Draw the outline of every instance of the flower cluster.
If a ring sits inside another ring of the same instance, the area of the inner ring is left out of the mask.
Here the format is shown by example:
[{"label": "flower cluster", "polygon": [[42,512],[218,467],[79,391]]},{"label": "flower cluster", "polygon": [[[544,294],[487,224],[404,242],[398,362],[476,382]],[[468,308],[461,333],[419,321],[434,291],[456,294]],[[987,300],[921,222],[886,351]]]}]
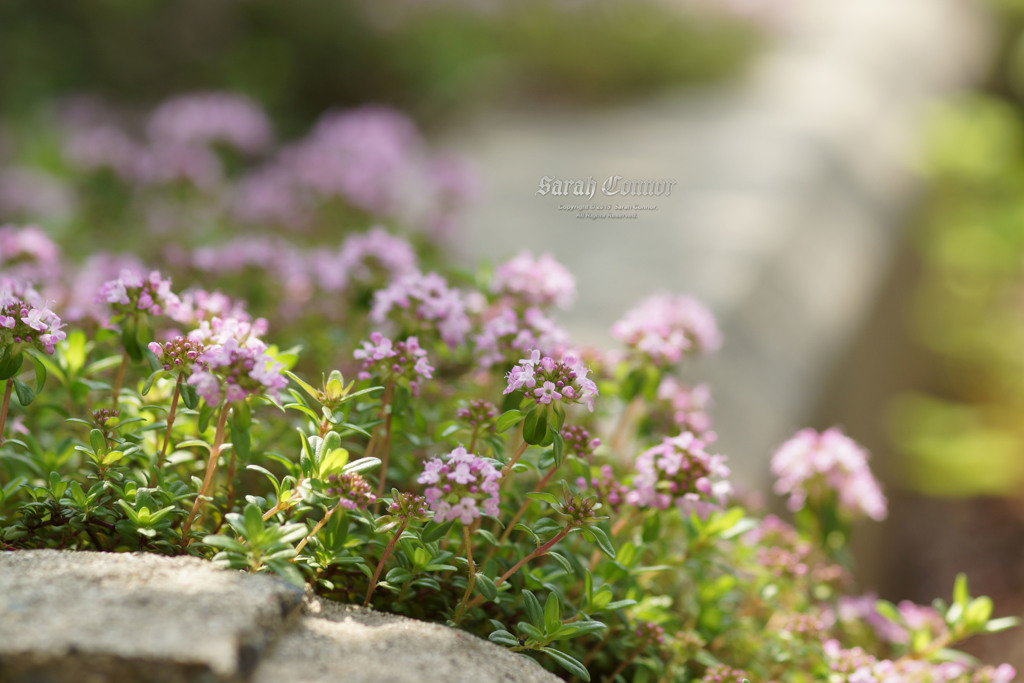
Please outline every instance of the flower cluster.
[{"label": "flower cluster", "polygon": [[266,332],[268,325],[265,319],[259,318],[254,321],[250,321],[244,318],[214,316],[208,320],[200,320],[197,328],[188,333],[189,338],[202,342],[208,346],[223,345],[233,341],[244,347],[258,346],[262,348],[263,344],[258,338]]},{"label": "flower cluster", "polygon": [[250,396],[264,394],[275,398],[287,385],[287,379],[282,375],[283,367],[267,355],[262,344],[256,343],[247,347],[241,346],[236,339],[229,339],[226,343],[206,348],[197,360],[199,367],[189,378],[188,384],[194,386],[198,394],[210,405],[217,405],[223,396],[229,403],[243,400]]},{"label": "flower cluster", "polygon": [[755,554],[758,565],[777,579],[804,580],[817,584],[838,584],[847,582],[849,577],[844,569],[839,565],[829,561],[822,552],[803,539],[794,527],[772,514],[761,520],[759,525],[744,535],[744,542],[757,549]]},{"label": "flower cluster", "polygon": [[436,273],[422,274],[416,273],[399,279],[386,288],[375,293],[370,319],[373,323],[380,324],[390,320],[405,330],[432,334],[436,332],[449,347],[453,348],[463,343],[470,328],[470,323],[466,314],[464,301],[457,290],[449,288],[446,280]]},{"label": "flower cluster", "polygon": [[107,281],[101,286],[96,301],[109,304],[114,313],[133,316],[140,311],[155,316],[166,314],[175,317],[180,300],[171,290],[171,279],[163,279],[158,271],[152,271],[146,279],[137,271],[125,269],[117,279]]},{"label": "flower cluster", "polygon": [[602,441],[598,438],[591,438],[589,432],[583,427],[579,425],[569,425],[562,428],[561,435],[564,441],[565,451],[574,455],[585,461],[590,461],[593,457],[594,452],[600,445]]},{"label": "flower cluster", "polygon": [[704,449],[705,444],[691,433],[685,432],[678,436],[664,439],[662,443],[643,452],[635,461],[636,475],[633,481],[633,488],[627,496],[627,502],[642,507],[651,507],[664,510],[674,505],[685,511],[695,510],[702,516],[709,510],[720,507],[733,489],[726,479],[730,473],[723,456],[708,454]]},{"label": "flower cluster", "polygon": [[55,345],[66,338],[66,333],[61,329],[63,324],[59,317],[42,301],[34,291],[15,282],[0,283],[0,347],[11,350],[10,357],[25,348],[33,347],[49,355],[53,354]]},{"label": "flower cluster", "polygon": [[[823,650],[832,673],[828,680],[838,683],[857,683],[874,681],[908,683],[962,683],[972,671],[966,663],[958,661],[947,661],[935,662],[904,657],[894,661],[886,659],[879,660],[858,647],[844,650],[837,640],[831,639],[824,642]],[[984,666],[975,670],[969,679],[970,683],[1010,683],[1017,673],[1011,665],[1003,664],[998,667]]]},{"label": "flower cluster", "polygon": [[362,363],[358,379],[368,379],[373,375],[389,383],[401,380],[407,382],[413,395],[417,395],[420,380],[432,378],[433,368],[428,361],[426,350],[420,347],[417,338],[413,336],[401,341],[394,342],[379,332],[372,332],[369,341],[363,341],[363,348],[354,350],[353,356]]},{"label": "flower cluster", "polygon": [[540,351],[534,350],[529,358],[523,359],[507,374],[507,385],[503,393],[507,394],[517,391],[524,391],[525,395],[540,404],[550,405],[553,401],[565,404],[581,403],[593,412],[594,400],[598,392],[596,385],[588,376],[590,370],[584,366],[576,352],[566,352],[558,362],[548,356],[541,357]]},{"label": "flower cluster", "polygon": [[374,503],[377,497],[371,492],[371,486],[360,473],[344,473],[339,475],[335,474],[328,475],[327,482],[332,485],[325,490],[325,494],[330,497],[339,497],[338,504],[346,509],[353,510],[365,508]]},{"label": "flower cluster", "polygon": [[196,326],[202,321],[210,320],[215,317],[222,318],[231,318],[241,321],[249,321],[250,317],[243,303],[232,299],[226,295],[218,291],[209,292],[202,289],[194,289],[183,292],[179,298],[179,304],[175,319],[179,323]]},{"label": "flower cluster", "polygon": [[456,412],[456,418],[465,421],[470,427],[475,428],[492,424],[499,414],[495,406],[489,402],[482,399],[474,399],[469,402],[467,407],[459,408]]},{"label": "flower cluster", "polygon": [[204,350],[204,345],[200,340],[178,336],[162,344],[155,342],[150,342],[148,347],[155,356],[165,371],[176,370],[187,370],[193,365]]},{"label": "flower cluster", "polygon": [[433,458],[425,463],[424,471],[418,476],[417,483],[429,485],[425,492],[425,498],[434,513],[434,521],[439,523],[456,519],[468,525],[483,514],[498,516],[500,472],[491,461],[471,453],[460,445],[443,458]]},{"label": "flower cluster", "polygon": [[397,492],[387,509],[388,513],[397,517],[403,520],[422,519],[426,517],[428,510],[426,499],[422,496],[408,492]]},{"label": "flower cluster", "polygon": [[549,254],[544,254],[537,258],[527,251],[523,251],[515,257],[500,265],[495,272],[491,288],[494,293],[510,299],[520,306],[530,307],[534,306],[547,307],[554,305],[567,309],[577,296],[575,279],[567,269]]},{"label": "flower cluster", "polygon": [[572,495],[566,494],[566,498],[559,508],[559,512],[568,518],[566,528],[581,528],[592,524],[598,519],[595,515],[596,510],[601,507],[597,497],[584,498],[580,495]]},{"label": "flower cluster", "polygon": [[714,318],[708,309],[691,297],[681,295],[661,294],[645,299],[612,326],[612,335],[657,365],[671,365],[680,362],[685,355],[710,352],[718,349],[721,343],[720,333]]},{"label": "flower cluster", "polygon": [[664,643],[665,637],[664,638],[665,630],[663,627],[651,622],[641,622],[635,630],[635,635],[639,640],[642,645],[651,644],[660,645]]},{"label": "flower cluster", "polygon": [[578,488],[585,489],[589,486],[595,491],[601,503],[608,506],[614,511],[625,502],[630,491],[629,487],[623,484],[615,474],[612,467],[606,464],[601,466],[597,473],[588,480],[584,477],[579,477],[576,482]]},{"label": "flower cluster", "polygon": [[150,117],[148,124],[148,135],[155,140],[186,145],[199,145],[206,146],[216,143],[222,143],[249,154],[258,153],[267,147],[271,140],[270,122],[261,108],[246,97],[234,94],[218,92],[188,94],[170,99],[160,104]]},{"label": "flower cluster", "polygon": [[715,665],[708,668],[704,675],[700,680],[700,683],[743,683],[749,679],[749,674],[742,670],[733,668],[725,665]]},{"label": "flower cluster", "polygon": [[835,427],[820,433],[808,428],[799,432],[776,451],[771,462],[771,470],[776,478],[775,492],[789,496],[788,505],[791,510],[799,510],[809,502],[819,504],[833,495],[837,495],[839,508],[854,518],[864,516],[877,520],[884,519],[887,511],[885,498],[867,463],[868,455],[863,449]]},{"label": "flower cluster", "polygon": [[554,353],[564,348],[568,342],[568,334],[538,308],[530,307],[521,313],[510,307],[499,307],[485,314],[480,332],[473,336],[474,350],[481,368],[489,368],[495,365],[511,361],[535,349],[545,353]]},{"label": "flower cluster", "polygon": [[671,421],[677,430],[692,432],[706,443],[712,443],[718,439],[712,428],[711,418],[708,412],[711,406],[710,390],[707,384],[700,384],[691,388],[684,385],[671,376],[665,376],[657,388],[657,400],[667,405]]},{"label": "flower cluster", "polygon": [[6,225],[0,227],[0,263],[6,276],[34,282],[51,277],[59,266],[60,255],[58,247],[40,228],[31,225],[23,226]]}]

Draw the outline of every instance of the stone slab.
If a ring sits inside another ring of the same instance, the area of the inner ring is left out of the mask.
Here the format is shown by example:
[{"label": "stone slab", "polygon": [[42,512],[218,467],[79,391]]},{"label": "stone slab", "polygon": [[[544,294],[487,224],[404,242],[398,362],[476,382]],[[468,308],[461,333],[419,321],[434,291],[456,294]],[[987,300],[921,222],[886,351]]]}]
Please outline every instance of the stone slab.
[{"label": "stone slab", "polygon": [[0,683],[94,683],[116,681],[151,681],[160,683],[246,681],[264,650],[292,613],[302,605],[303,591],[275,578],[221,570],[197,558],[37,550],[0,553]]}]

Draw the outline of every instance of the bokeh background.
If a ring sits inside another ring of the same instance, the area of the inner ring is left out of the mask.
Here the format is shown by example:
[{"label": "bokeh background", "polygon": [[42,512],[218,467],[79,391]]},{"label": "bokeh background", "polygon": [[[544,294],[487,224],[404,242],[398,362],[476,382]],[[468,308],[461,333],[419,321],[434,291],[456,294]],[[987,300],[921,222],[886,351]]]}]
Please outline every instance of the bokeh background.
[{"label": "bokeh background", "polygon": [[[722,322],[726,343],[718,355],[689,369],[688,379],[711,381],[719,443],[749,495],[773,507],[766,467],[772,450],[799,427],[839,425],[870,449],[892,504],[888,521],[861,530],[859,558],[864,586],[887,598],[925,603],[949,591],[956,571],[967,571],[973,591],[994,597],[998,614],[1024,614],[1024,84],[1024,3],[1019,0],[859,0],[856,4],[782,0],[415,1],[327,0],[7,0],[0,4],[0,223],[37,223],[69,250],[132,242],[108,185],[71,186],[61,154],[61,127],[101,110],[133,126],[164,98],[197,90],[242,92],[266,108],[283,140],[303,135],[324,112],[376,103],[408,113],[435,147],[460,153],[475,168],[475,199],[446,248],[468,265],[526,249],[551,252],[577,275],[581,296],[565,323],[585,343],[605,344],[609,325],[642,296],[661,290],[691,292],[709,303]],[[675,191],[629,220],[582,219],[559,206],[576,201],[537,194],[539,178],[611,177],[675,179]],[[1024,638],[1014,631],[988,639],[979,655],[1024,668]],[[201,231],[170,229],[167,243],[202,238]]]}]

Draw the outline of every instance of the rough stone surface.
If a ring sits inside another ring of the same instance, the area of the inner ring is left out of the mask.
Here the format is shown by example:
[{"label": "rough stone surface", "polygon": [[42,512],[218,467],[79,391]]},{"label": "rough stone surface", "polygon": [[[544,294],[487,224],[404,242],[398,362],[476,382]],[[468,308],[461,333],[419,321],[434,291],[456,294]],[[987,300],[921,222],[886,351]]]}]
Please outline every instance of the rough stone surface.
[{"label": "rough stone surface", "polygon": [[343,680],[347,683],[538,683],[557,683],[562,680],[543,669],[537,662],[464,632],[442,626],[377,612],[359,607],[314,600],[308,605],[307,614],[295,628],[283,636],[256,671],[253,683],[278,683],[282,681],[300,680],[306,683],[332,683]]},{"label": "rough stone surface", "polygon": [[0,553],[0,683],[210,683],[252,681],[259,683],[338,683],[556,683],[561,680],[530,659],[466,633],[438,625],[303,596],[302,591],[274,577],[221,570],[197,558],[41,550]]},{"label": "rough stone surface", "polygon": [[243,681],[250,675],[263,650],[302,602],[302,591],[275,578],[219,570],[197,558],[170,558],[151,555],[110,554],[40,550],[0,553],[0,681],[7,683],[87,683],[114,681]]}]

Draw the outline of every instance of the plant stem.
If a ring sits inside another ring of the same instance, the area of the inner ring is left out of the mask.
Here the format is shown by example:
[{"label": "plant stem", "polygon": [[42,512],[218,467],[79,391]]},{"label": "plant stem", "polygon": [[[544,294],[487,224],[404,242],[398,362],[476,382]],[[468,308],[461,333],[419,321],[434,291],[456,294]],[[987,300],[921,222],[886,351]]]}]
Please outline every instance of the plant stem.
[{"label": "plant stem", "polygon": [[[523,503],[512,519],[508,523],[498,543],[494,548],[500,547],[508,537],[515,525],[524,513],[531,501],[528,497]],[[554,466],[538,483],[533,490],[534,492],[541,491],[546,487],[550,480],[556,472],[558,468]]]},{"label": "plant stem", "polygon": [[386,484],[386,478],[389,461],[391,430],[393,412],[390,408],[393,394],[394,384],[392,383],[387,386],[381,405],[381,413],[382,417],[386,412],[383,451],[381,458],[381,465],[377,495],[379,501],[383,496]]},{"label": "plant stem", "polygon": [[528,444],[523,440],[520,446],[509,461],[503,468],[501,472],[501,478],[499,482],[499,491],[501,486],[503,486],[506,479],[506,475],[511,472],[513,467],[528,447]]},{"label": "plant stem", "polygon": [[636,396],[627,405],[623,411],[610,439],[610,445],[613,452],[620,453],[624,452],[626,436],[638,416],[643,409],[643,401],[640,396]]},{"label": "plant stem", "polygon": [[[474,575],[476,574],[472,551],[472,544],[470,528],[463,524],[465,552],[468,562],[468,580],[466,590],[456,612],[454,619],[456,624],[460,621],[467,607],[467,603],[475,585],[476,580]],[[475,527],[475,520],[473,525]]]},{"label": "plant stem", "polygon": [[181,550],[185,551],[191,542],[188,534],[192,524],[199,510],[203,497],[207,495],[211,487],[216,469],[216,465],[220,455],[221,446],[224,436],[226,421],[230,411],[230,405],[222,404],[219,418],[203,484],[190,513],[182,529]]},{"label": "plant stem", "polygon": [[371,579],[363,605],[365,607],[369,607],[372,595],[377,585],[378,581],[386,562],[406,527],[408,520],[404,519],[400,524],[385,550],[377,566]]},{"label": "plant stem", "polygon": [[[493,583],[498,587],[513,575],[523,566],[530,561],[545,554],[549,550],[556,544],[567,536],[570,532],[572,528],[563,528],[557,535],[547,542],[537,548],[528,555],[520,560]],[[484,600],[483,596],[479,595],[471,601],[467,607],[470,608],[474,607]]]},{"label": "plant stem", "polygon": [[0,444],[3,440],[3,434],[14,384],[14,378],[12,377],[6,381],[2,404],[0,407]]},{"label": "plant stem", "polygon": [[604,679],[605,683],[612,683],[616,677],[630,665],[642,651],[643,647],[639,646],[624,660],[619,665],[611,674]]},{"label": "plant stem", "polygon": [[327,512],[323,519],[318,522],[311,531],[296,548],[296,556],[291,559],[292,563],[296,560],[298,555],[308,543],[323,527],[327,523],[331,517],[341,506],[340,501],[337,505]]},{"label": "plant stem", "polygon": [[157,460],[157,471],[161,470],[163,465],[163,461],[169,445],[172,427],[176,413],[176,409],[180,395],[180,384],[183,376],[179,374],[172,397],[171,405],[166,424],[166,429],[161,450]]},{"label": "plant stem", "polygon": [[113,409],[117,410],[119,399],[119,394],[122,386],[125,373],[129,361],[129,357],[127,351],[125,351],[116,376],[112,399],[113,405]]},{"label": "plant stem", "polygon": [[265,521],[269,520],[273,515],[287,508],[289,504],[294,498],[304,480],[304,477],[300,477],[292,490],[287,502],[283,502],[279,499],[271,509],[264,513],[262,519]]}]

